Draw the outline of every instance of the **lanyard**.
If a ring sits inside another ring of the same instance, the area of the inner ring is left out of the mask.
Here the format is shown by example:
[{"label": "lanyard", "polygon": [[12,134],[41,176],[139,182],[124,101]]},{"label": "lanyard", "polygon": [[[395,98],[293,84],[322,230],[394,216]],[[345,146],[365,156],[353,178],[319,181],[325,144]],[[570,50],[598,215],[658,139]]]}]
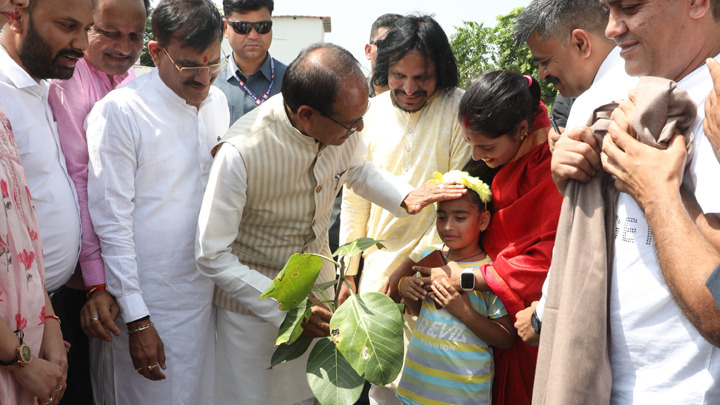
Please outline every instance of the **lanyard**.
[{"label": "lanyard", "polygon": [[243,80],[241,80],[237,73],[237,71],[233,72],[233,77],[237,80],[239,84],[244,90],[254,101],[258,107],[263,102],[268,99],[272,88],[274,83],[275,73],[274,62],[272,58],[269,53],[267,55],[270,60],[271,75],[270,83],[268,88],[261,98],[257,97],[255,93],[251,90]]}]

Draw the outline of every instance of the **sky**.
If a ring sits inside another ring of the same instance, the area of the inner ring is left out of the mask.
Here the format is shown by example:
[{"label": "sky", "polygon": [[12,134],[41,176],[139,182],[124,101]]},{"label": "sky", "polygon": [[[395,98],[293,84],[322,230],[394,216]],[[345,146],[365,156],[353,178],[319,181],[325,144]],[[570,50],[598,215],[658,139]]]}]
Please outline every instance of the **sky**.
[{"label": "sky", "polygon": [[[364,54],[364,45],[368,42],[371,25],[378,16],[389,12],[401,14],[419,13],[433,15],[449,36],[456,31],[454,27],[463,25],[463,21],[472,21],[481,22],[486,26],[496,26],[496,16],[509,13],[513,8],[526,6],[531,0],[362,0],[358,1],[334,0],[275,0],[273,15],[292,15],[327,16],[331,17],[332,31],[325,36],[326,42],[332,42],[342,46],[351,51],[365,67],[370,68]],[[221,8],[223,0],[214,0]],[[158,0],[152,0],[153,6],[157,5]]]}]

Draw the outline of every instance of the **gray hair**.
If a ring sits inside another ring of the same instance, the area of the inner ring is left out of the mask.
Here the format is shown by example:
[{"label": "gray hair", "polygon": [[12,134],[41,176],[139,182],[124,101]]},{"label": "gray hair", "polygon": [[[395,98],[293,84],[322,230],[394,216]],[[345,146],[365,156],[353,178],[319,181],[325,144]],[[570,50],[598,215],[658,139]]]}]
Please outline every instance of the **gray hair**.
[{"label": "gray hair", "polygon": [[533,0],[518,17],[515,27],[514,38],[517,45],[524,44],[533,33],[537,33],[543,41],[551,38],[563,43],[567,42],[572,31],[579,28],[596,34],[603,35],[608,22],[608,15],[598,0]]}]

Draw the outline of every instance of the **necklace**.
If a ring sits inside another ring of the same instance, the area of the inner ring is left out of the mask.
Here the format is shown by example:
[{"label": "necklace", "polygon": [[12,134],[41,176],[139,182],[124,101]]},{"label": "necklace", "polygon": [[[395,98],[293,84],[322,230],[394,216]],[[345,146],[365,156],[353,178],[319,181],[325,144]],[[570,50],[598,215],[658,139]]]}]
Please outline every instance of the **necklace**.
[{"label": "necklace", "polygon": [[[443,252],[444,248],[445,248],[445,244],[443,244],[440,250],[440,254],[444,264],[447,264],[449,259]],[[456,262],[461,262],[468,259],[481,254],[486,253],[483,251],[481,251],[474,254],[460,259],[454,260]]]},{"label": "necklace", "polygon": [[274,83],[275,73],[275,69],[274,62],[272,58],[268,52],[267,56],[270,60],[271,78],[269,86],[265,93],[260,97],[257,96],[238,75],[237,72],[233,72],[234,77],[238,82],[243,89],[254,101],[258,106],[268,99]]}]

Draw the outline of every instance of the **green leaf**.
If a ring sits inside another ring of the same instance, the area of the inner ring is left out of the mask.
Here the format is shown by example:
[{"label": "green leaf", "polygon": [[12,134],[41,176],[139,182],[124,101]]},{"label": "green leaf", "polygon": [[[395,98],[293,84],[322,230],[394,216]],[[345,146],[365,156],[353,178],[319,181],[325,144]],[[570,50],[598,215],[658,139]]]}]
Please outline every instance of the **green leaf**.
[{"label": "green leaf", "polygon": [[277,346],[271,358],[271,363],[270,368],[282,363],[293,360],[301,356],[305,353],[314,339],[306,335],[301,335],[293,344],[282,344]]},{"label": "green leaf", "polygon": [[275,345],[280,345],[286,343],[291,344],[303,333],[302,323],[310,317],[313,304],[307,297],[299,306],[298,306],[289,310],[279,330]]},{"label": "green leaf", "polygon": [[348,257],[353,256],[360,253],[376,244],[379,249],[383,249],[386,247],[381,243],[384,241],[378,241],[374,239],[366,237],[363,237],[347,243],[339,247],[332,255],[333,257],[338,256],[344,256]]},{"label": "green leaf", "polygon": [[336,285],[337,284],[337,280],[334,280],[323,283],[314,285],[312,288],[312,291],[322,292],[326,290],[328,288]]},{"label": "green leaf", "polygon": [[280,310],[288,310],[298,306],[309,294],[322,266],[322,259],[316,255],[310,254],[293,254],[273,282],[259,298],[273,297],[280,303]]},{"label": "green leaf", "polygon": [[401,369],[403,362],[403,320],[397,304],[386,295],[374,292],[351,295],[336,311],[330,321],[331,337],[350,364],[358,374],[364,375],[367,380],[377,385],[385,385],[395,380]]},{"label": "green leaf", "polygon": [[365,380],[350,365],[342,354],[338,351],[336,346],[330,338],[321,338],[316,344],[309,356],[306,371],[307,381],[316,399],[323,405],[340,405],[353,404],[360,398]]}]

